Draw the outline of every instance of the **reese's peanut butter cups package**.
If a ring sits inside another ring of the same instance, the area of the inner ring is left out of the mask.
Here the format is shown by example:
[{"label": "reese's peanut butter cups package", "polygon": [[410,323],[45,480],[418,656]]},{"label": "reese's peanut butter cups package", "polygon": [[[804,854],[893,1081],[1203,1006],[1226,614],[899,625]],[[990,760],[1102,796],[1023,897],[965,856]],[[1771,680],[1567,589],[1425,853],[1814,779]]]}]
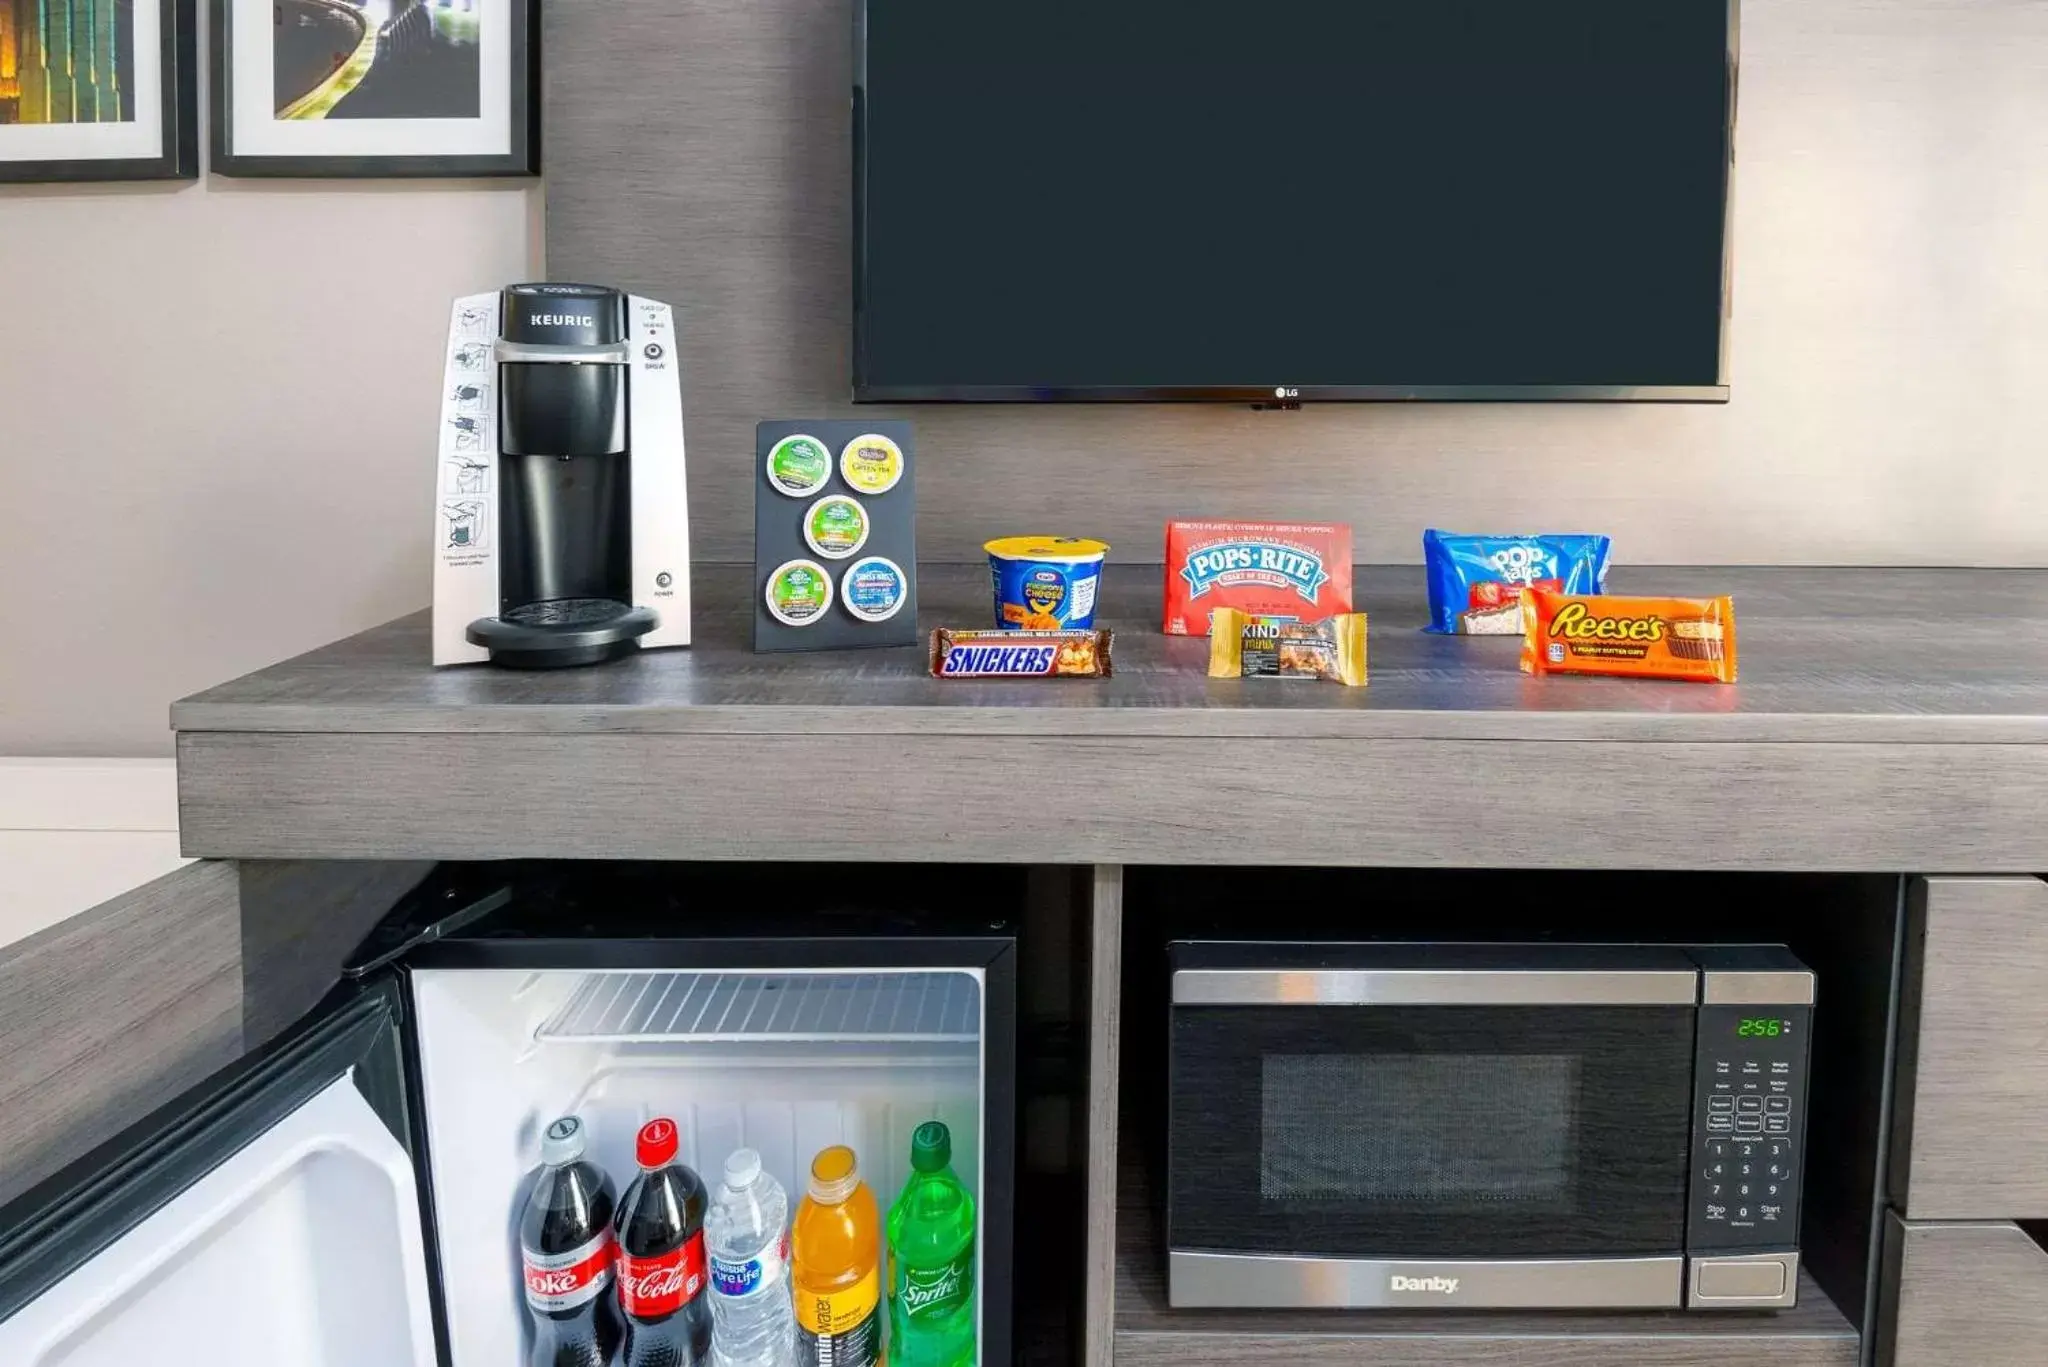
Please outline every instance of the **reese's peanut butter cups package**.
[{"label": "reese's peanut butter cups package", "polygon": [[1561,593],[1538,587],[1524,593],[1524,641],[1521,670],[1534,676],[1558,673],[1619,676],[1733,684],[1737,678],[1737,647],[1732,599],[1725,597],[1704,600]]},{"label": "reese's peanut butter cups package", "polygon": [[1249,614],[1234,608],[1218,607],[1212,615],[1209,676],[1221,678],[1283,678],[1332,681],[1359,688],[1367,685],[1367,616],[1362,613],[1342,613],[1317,622]]}]

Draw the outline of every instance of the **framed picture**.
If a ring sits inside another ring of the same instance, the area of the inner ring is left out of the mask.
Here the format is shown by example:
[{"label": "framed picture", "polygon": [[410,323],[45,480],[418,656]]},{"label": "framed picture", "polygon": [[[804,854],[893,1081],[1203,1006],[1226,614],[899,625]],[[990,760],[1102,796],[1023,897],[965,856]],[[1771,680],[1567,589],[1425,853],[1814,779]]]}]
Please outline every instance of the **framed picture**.
[{"label": "framed picture", "polygon": [[212,171],[229,176],[364,177],[527,175],[538,172],[538,6],[531,0],[211,0]]},{"label": "framed picture", "polygon": [[194,178],[198,173],[196,0],[0,0],[0,182],[44,182]]}]

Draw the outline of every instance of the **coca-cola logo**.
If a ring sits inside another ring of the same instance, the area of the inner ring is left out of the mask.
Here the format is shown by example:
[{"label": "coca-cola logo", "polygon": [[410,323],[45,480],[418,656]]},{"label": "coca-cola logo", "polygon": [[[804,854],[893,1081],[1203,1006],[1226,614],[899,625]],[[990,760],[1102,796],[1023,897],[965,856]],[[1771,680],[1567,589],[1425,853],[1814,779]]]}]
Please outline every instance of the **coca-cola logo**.
[{"label": "coca-cola logo", "polygon": [[529,1270],[527,1274],[527,1284],[530,1291],[542,1296],[557,1295],[574,1291],[588,1280],[569,1270],[557,1271],[541,1271]]},{"label": "coca-cola logo", "polygon": [[653,1268],[637,1278],[622,1279],[622,1294],[629,1299],[645,1302],[686,1293],[695,1287],[689,1284],[684,1269],[679,1262],[673,1266]]},{"label": "coca-cola logo", "polygon": [[611,1284],[614,1254],[610,1232],[606,1232],[575,1249],[552,1255],[525,1250],[523,1256],[527,1299],[534,1308],[546,1312],[558,1312],[576,1307],[594,1298]]},{"label": "coca-cola logo", "polygon": [[621,1251],[616,1265],[622,1307],[630,1314],[649,1317],[672,1313],[699,1294],[706,1282],[705,1250],[702,1235],[698,1232],[674,1250],[647,1258],[636,1258]]}]

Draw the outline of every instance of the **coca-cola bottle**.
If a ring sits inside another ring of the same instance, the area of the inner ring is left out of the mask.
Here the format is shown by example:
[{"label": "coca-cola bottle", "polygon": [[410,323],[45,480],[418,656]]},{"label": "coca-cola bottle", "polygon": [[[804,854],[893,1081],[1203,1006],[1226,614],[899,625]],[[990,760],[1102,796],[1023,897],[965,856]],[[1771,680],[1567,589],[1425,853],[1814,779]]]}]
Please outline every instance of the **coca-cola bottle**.
[{"label": "coca-cola bottle", "polygon": [[707,1189],[694,1171],[677,1161],[678,1137],[674,1121],[660,1117],[645,1124],[637,1136],[636,1154],[640,1169],[618,1206],[618,1284],[625,1331],[620,1367],[694,1367],[708,1358],[712,1334],[712,1313],[708,1298],[703,1222],[708,1205]]},{"label": "coca-cola bottle", "polygon": [[528,1367],[608,1367],[622,1335],[608,1294],[614,1275],[614,1186],[604,1171],[581,1159],[587,1142],[583,1122],[572,1115],[553,1121],[542,1135],[542,1167],[536,1172],[519,1228],[527,1299],[535,1337],[527,1359]]}]

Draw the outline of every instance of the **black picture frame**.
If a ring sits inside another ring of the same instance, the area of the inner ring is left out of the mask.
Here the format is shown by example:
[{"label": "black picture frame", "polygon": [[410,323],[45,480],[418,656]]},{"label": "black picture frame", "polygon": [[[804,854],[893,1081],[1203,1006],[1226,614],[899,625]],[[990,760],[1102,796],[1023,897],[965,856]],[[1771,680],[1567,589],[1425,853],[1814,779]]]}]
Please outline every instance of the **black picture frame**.
[{"label": "black picture frame", "polygon": [[231,0],[209,0],[209,110],[211,125],[210,170],[223,176],[261,178],[339,178],[348,179],[518,177],[540,173],[540,28],[538,0],[507,0],[510,9],[509,150],[502,154],[341,155],[280,155],[239,153],[234,145],[233,69],[236,61]]},{"label": "black picture frame", "polygon": [[158,155],[148,157],[11,160],[0,158],[0,184],[74,183],[196,179],[199,172],[197,24],[197,0],[155,0],[160,16],[158,60],[161,68],[161,136]]}]

